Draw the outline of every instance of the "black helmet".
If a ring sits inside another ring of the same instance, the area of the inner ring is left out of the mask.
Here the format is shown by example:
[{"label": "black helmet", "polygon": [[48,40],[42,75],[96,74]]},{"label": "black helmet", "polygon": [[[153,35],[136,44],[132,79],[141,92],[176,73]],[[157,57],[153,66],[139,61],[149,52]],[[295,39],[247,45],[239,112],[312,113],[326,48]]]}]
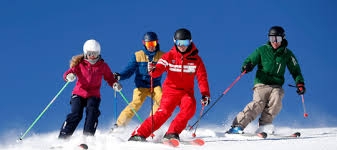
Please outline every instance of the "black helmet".
[{"label": "black helmet", "polygon": [[190,40],[192,39],[191,32],[188,30],[184,28],[180,28],[182,29],[178,29],[175,33],[174,38],[174,40],[188,40],[186,39]]},{"label": "black helmet", "polygon": [[280,36],[284,37],[285,35],[285,31],[282,27],[278,26],[274,26],[269,29],[269,34],[267,35],[272,36]]},{"label": "black helmet", "polygon": [[143,39],[145,42],[150,41],[154,41],[158,40],[157,34],[154,32],[146,32],[144,35]]}]

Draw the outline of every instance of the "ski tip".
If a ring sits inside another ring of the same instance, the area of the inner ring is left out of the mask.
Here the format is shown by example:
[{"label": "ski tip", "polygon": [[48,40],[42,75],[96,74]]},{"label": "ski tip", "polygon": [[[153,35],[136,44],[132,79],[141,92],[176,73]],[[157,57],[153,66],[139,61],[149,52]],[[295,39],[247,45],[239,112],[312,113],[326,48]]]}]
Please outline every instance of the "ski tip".
[{"label": "ski tip", "polygon": [[301,135],[301,133],[299,132],[295,132],[293,135],[293,137],[300,137]]},{"label": "ski tip", "polygon": [[87,150],[88,149],[88,145],[87,144],[83,144],[83,143],[78,146],[84,150]]},{"label": "ski tip", "polygon": [[261,132],[256,134],[258,135],[256,136],[263,138],[267,138],[267,133],[265,132]]},{"label": "ski tip", "polygon": [[200,145],[201,146],[205,144],[205,141],[202,139],[196,138],[198,139],[194,139],[193,141],[194,145]]},{"label": "ski tip", "polygon": [[166,140],[165,141],[164,139],[163,144],[168,145],[174,147],[178,147],[180,142],[179,141],[178,139],[172,139],[174,138]]}]

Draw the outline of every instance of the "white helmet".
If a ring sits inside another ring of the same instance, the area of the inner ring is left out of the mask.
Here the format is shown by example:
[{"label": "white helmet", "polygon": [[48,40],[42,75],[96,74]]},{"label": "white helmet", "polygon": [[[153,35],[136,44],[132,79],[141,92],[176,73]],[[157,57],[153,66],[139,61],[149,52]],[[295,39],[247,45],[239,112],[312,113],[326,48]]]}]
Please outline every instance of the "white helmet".
[{"label": "white helmet", "polygon": [[99,52],[97,53],[100,54],[101,48],[99,42],[95,41],[97,40],[91,39],[89,40],[88,40],[84,43],[83,48],[84,55],[85,54],[89,51]]}]

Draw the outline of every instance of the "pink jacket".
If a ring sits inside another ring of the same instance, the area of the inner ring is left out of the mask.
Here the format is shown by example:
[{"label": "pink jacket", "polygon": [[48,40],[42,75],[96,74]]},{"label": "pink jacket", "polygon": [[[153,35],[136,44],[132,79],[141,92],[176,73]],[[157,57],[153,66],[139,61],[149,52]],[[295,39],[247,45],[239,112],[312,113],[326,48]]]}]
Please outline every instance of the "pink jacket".
[{"label": "pink jacket", "polygon": [[71,68],[64,73],[63,78],[66,79],[66,75],[70,73],[74,73],[75,74],[77,78],[76,85],[73,90],[72,93],[80,96],[84,98],[93,97],[99,97],[100,99],[100,89],[102,81],[102,77],[104,77],[104,79],[112,88],[112,85],[116,82],[117,82],[114,78],[114,76],[109,66],[105,63],[103,59],[102,59],[100,60],[94,64],[90,64],[88,61],[84,60],[83,59],[80,63],[75,66]]}]

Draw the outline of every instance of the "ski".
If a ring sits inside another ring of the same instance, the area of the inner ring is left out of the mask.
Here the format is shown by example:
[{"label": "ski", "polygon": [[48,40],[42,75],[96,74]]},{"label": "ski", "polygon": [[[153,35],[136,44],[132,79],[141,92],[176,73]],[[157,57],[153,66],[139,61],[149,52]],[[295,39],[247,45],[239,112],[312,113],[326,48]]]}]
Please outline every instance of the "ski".
[{"label": "ski", "polygon": [[259,132],[261,133],[251,133],[235,134],[231,134],[225,133],[225,137],[232,138],[240,138],[244,137],[246,139],[266,139],[268,135],[268,134],[264,132]]},{"label": "ski", "polygon": [[80,148],[84,150],[88,150],[88,145],[87,144],[83,144],[83,143],[79,145],[79,149]]},{"label": "ski", "polygon": [[301,134],[300,132],[295,132],[289,135],[281,134],[271,134],[270,133],[271,137],[278,138],[298,138],[302,135]]},{"label": "ski", "polygon": [[169,146],[173,147],[177,147],[181,144],[186,145],[188,145],[202,146],[206,143],[205,142],[203,139],[199,138],[184,140],[180,141],[177,139],[171,138],[173,139],[166,140],[168,139],[163,140],[162,143]]},{"label": "ski", "polygon": [[178,147],[180,143],[181,142],[177,139],[172,138],[170,139],[166,139],[161,142],[165,145],[167,145],[173,147]]},{"label": "ski", "polygon": [[52,146],[50,147],[48,148],[50,149],[63,149],[63,146]]},{"label": "ski", "polygon": [[265,132],[259,132],[261,133],[256,133],[256,137],[257,136],[264,139],[267,138],[267,133]]},{"label": "ski", "polygon": [[[84,150],[88,150],[88,145],[86,144],[82,144],[84,143],[81,144],[77,146],[79,148],[77,149]],[[56,149],[54,150],[59,149],[65,149],[67,148],[60,145],[58,146],[52,146],[48,149]]]},{"label": "ski", "polygon": [[202,138],[197,138],[190,140],[184,140],[179,142],[183,144],[186,145],[191,145],[202,146],[206,143],[205,142]]}]

